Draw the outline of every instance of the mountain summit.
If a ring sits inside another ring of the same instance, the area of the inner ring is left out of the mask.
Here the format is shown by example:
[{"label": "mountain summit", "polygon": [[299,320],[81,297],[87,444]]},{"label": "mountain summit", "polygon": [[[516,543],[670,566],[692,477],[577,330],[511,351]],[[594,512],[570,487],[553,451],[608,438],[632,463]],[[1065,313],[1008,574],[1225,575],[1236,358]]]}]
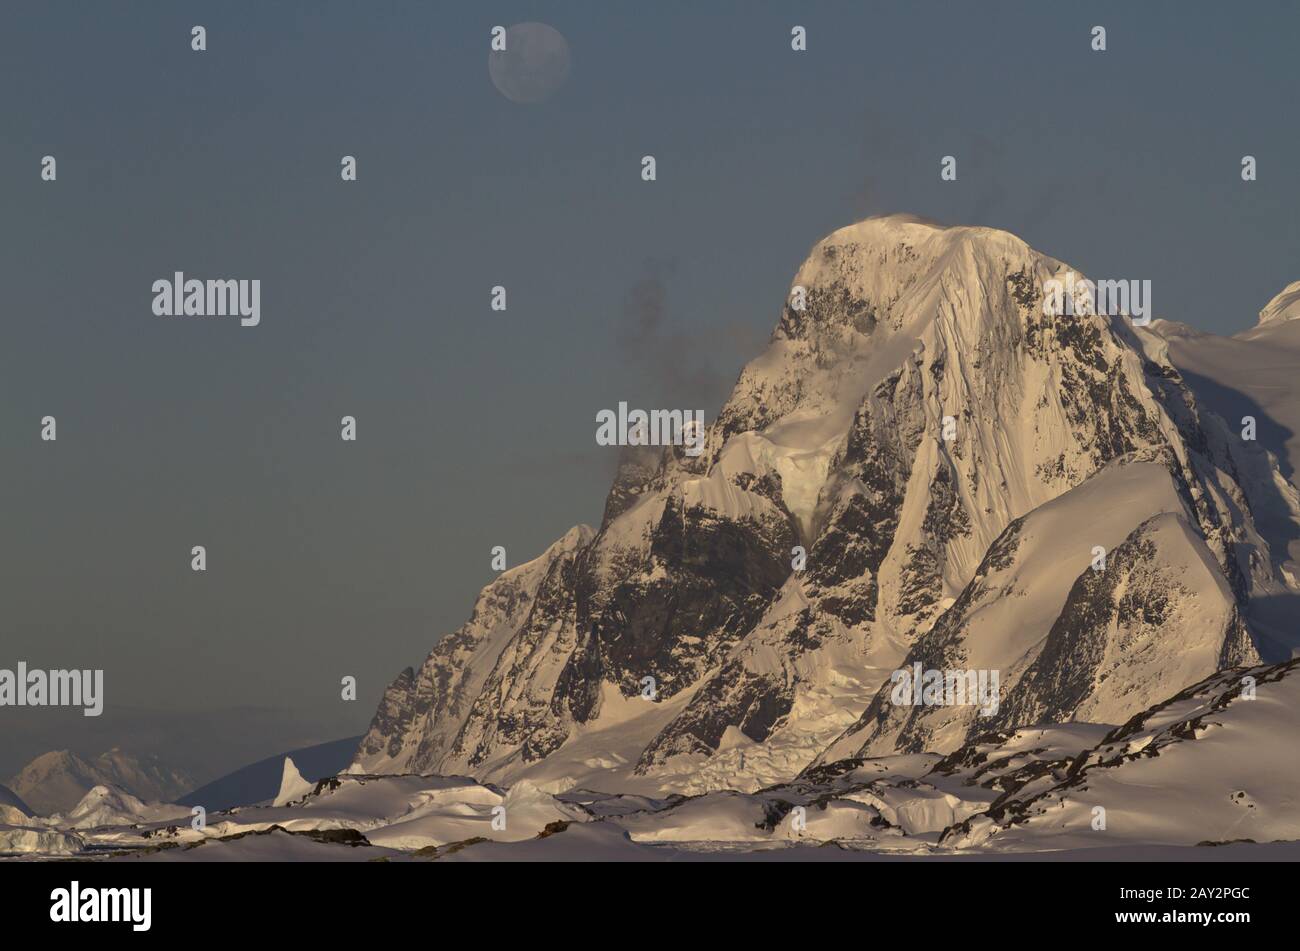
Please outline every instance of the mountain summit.
[{"label": "mountain summit", "polygon": [[[697,458],[674,447],[625,455],[598,529],[575,528],[534,561],[504,573],[484,589],[468,622],[389,686],[353,764],[364,771],[466,773],[488,781],[530,780],[542,787],[695,792],[769,785],[841,757],[902,751],[951,752],[996,723],[1123,720],[1225,666],[1260,661],[1249,603],[1288,586],[1252,514],[1282,478],[1266,457],[1242,452],[1237,433],[1201,408],[1167,355],[1167,342],[1118,316],[1044,313],[1044,284],[1072,271],[1007,232],[890,216],[847,226],[819,242],[799,270],[768,347],[744,368]],[[997,706],[898,703],[890,675],[900,669],[997,672]]]},{"label": "mountain summit", "polygon": [[1259,315],[1259,325],[1275,323],[1293,320],[1300,318],[1300,280],[1289,285],[1272,299],[1261,311]]}]

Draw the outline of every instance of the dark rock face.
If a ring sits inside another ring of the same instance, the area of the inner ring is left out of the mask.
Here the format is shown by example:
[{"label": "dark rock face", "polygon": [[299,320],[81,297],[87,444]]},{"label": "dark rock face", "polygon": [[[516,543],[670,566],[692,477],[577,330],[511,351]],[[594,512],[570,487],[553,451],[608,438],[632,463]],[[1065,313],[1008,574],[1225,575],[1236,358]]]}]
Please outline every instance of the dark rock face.
[{"label": "dark rock face", "polygon": [[386,689],[371,723],[369,731],[360,744],[359,753],[365,755],[383,753],[389,756],[396,756],[401,752],[402,741],[418,712],[415,700],[415,670],[407,666]]},{"label": "dark rock face", "polygon": [[[453,748],[462,749],[461,728],[476,705],[485,710],[487,702],[481,694],[486,681],[497,669],[499,659],[508,642],[542,614],[534,613],[540,600],[556,597],[554,578],[591,537],[590,530],[574,531],[568,534],[537,561],[502,575],[482,591],[469,620],[459,629],[440,640],[418,671],[404,670],[388,688],[358,750],[357,760],[369,767],[425,772],[437,770]],[[555,610],[555,604],[547,604],[542,610]]]},{"label": "dark rock face", "polygon": [[[668,699],[722,663],[728,651],[754,625],[790,571],[787,554],[795,539],[786,515],[776,510],[764,521],[726,519],[673,495],[666,499],[641,548],[606,544],[604,535],[552,559],[534,592],[517,591],[518,603],[496,605],[501,617],[521,616],[471,698],[462,687],[475,681],[463,673],[469,658],[482,659],[482,652],[465,654],[459,648],[486,640],[473,624],[438,646],[426,667],[425,679],[445,685],[430,692],[445,699],[433,716],[463,721],[450,743],[446,734],[430,730],[418,745],[414,761],[429,765],[454,763],[477,769],[506,754],[530,763],[547,756],[566,741],[575,727],[599,715],[601,683],[614,683],[628,698],[640,694],[644,678],[652,677],[658,698]],[[385,749],[391,757],[402,748],[391,738],[409,731],[411,723],[431,712],[407,677],[396,681],[371,728],[376,737],[389,737]],[[699,742],[716,744],[715,730]],[[468,700],[464,710],[453,703]]]},{"label": "dark rock face", "polygon": [[608,494],[602,519],[602,526],[607,525],[625,511],[654,486],[657,477],[662,474],[664,453],[661,447],[621,447],[617,472]]},{"label": "dark rock face", "polygon": [[916,616],[921,622],[933,615],[942,590],[942,572],[946,547],[953,539],[970,532],[970,519],[954,489],[955,475],[945,464],[938,469],[933,480],[924,520],[920,545],[908,544],[908,561],[902,573],[898,609],[900,614]]},{"label": "dark rock face", "polygon": [[[589,672],[598,670],[630,696],[639,693],[641,677],[654,676],[659,694],[666,698],[698,680],[705,671],[720,662],[726,651],[751,629],[791,570],[787,553],[795,539],[787,523],[762,526],[728,520],[702,509],[685,508],[671,496],[651,540],[648,565],[636,565],[638,571],[615,579],[587,578],[581,589],[584,629],[590,632],[582,654],[594,655],[594,660],[576,656],[573,663]],[[665,566],[664,577],[646,581],[649,565]],[[578,719],[586,719],[592,708],[580,702],[571,707]]]},{"label": "dark rock face", "polygon": [[568,656],[577,645],[577,605],[574,593],[578,568],[576,553],[568,553],[550,565],[521,627],[502,652],[476,699],[449,753],[474,767],[483,765],[497,749],[518,747],[524,761],[532,761],[548,755],[568,737],[558,719],[562,697],[539,688],[531,673],[550,658]]},{"label": "dark rock face", "polygon": [[877,618],[878,572],[893,543],[909,477],[926,427],[918,365],[914,363],[907,374],[901,368],[876,387],[857,410],[843,450],[830,467],[842,475],[822,492],[826,507],[818,513],[822,523],[809,557],[808,590],[821,609],[837,616],[849,626]]},{"label": "dark rock face", "polygon": [[652,742],[644,752],[638,766],[642,772],[674,755],[694,753],[710,754],[717,749],[727,728],[734,725],[750,739],[759,742],[766,739],[775,725],[789,712],[793,699],[791,685],[780,680],[751,672],[740,662],[734,660],[727,663],[718,675],[708,680],[682,714],[675,718]]},{"label": "dark rock face", "polygon": [[[915,644],[900,666],[906,668],[919,662],[925,670],[963,669],[966,665],[967,652],[964,644],[965,626],[968,619],[980,605],[1004,596],[1008,591],[985,581],[995,572],[1012,566],[1019,545],[1023,518],[1008,526],[987,553],[976,575],[957,600]],[[860,733],[868,738],[894,729],[898,731],[897,751],[911,753],[932,750],[930,729],[924,715],[925,707],[894,705],[891,699],[890,683],[885,683],[848,733]]]},{"label": "dark rock face", "polygon": [[875,310],[870,302],[853,294],[847,287],[840,285],[829,288],[813,288],[808,292],[805,309],[800,312],[787,305],[783,311],[776,333],[789,339],[796,340],[809,338],[811,327],[846,327],[865,335],[871,333],[876,327],[878,320]]},{"label": "dark rock face", "polygon": [[1105,571],[1085,570],[1074,583],[1066,603],[1048,635],[1045,647],[1023,676],[990,725],[1005,728],[1021,723],[1065,722],[1092,693],[1102,664],[1112,623],[1132,622],[1139,613],[1144,625],[1157,626],[1165,621],[1170,597],[1178,595],[1178,582],[1158,577],[1153,567],[1157,550],[1149,537],[1149,528],[1144,524],[1135,531],[1109,555]]},{"label": "dark rock face", "polygon": [[[889,683],[883,685],[850,733],[862,736],[861,756],[885,737],[899,753],[944,749],[935,732],[959,725],[968,745],[988,730],[1009,731],[1020,725],[1070,722],[1097,703],[1137,702],[1147,696],[1162,696],[1186,681],[1168,680],[1170,669],[1191,656],[1202,670],[1259,660],[1230,590],[1190,521],[1183,515],[1166,513],[1146,519],[1106,556],[1104,569],[1085,568],[1077,577],[1038,650],[1030,654],[1025,670],[1001,671],[1006,689],[993,716],[954,712],[954,708],[894,704]],[[1013,523],[990,549],[977,573],[960,597],[916,643],[900,667],[920,664],[923,670],[963,670],[969,666],[972,623],[983,607],[1017,596],[1017,555],[1025,525],[1024,517]],[[1180,631],[1187,615],[1195,616],[1196,636],[1175,647],[1168,644],[1164,631],[1171,626]],[[1081,719],[1112,722],[1089,714]],[[1225,591],[1213,587],[1217,576]]]}]

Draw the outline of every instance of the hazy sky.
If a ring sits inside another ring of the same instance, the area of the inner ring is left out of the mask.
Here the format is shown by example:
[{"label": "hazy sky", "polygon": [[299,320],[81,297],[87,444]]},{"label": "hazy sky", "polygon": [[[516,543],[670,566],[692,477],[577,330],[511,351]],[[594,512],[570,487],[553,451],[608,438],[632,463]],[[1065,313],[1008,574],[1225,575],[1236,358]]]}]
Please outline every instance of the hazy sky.
[{"label": "hazy sky", "polygon": [[[6,2],[0,15],[0,211],[4,333],[0,354],[0,666],[104,668],[107,710],[97,723],[56,710],[0,710],[0,777],[52,746],[97,753],[115,742],[213,773],[298,745],[363,731],[385,684],[466,618],[498,544],[517,565],[578,522],[599,520],[615,451],[594,445],[595,412],[619,404],[716,410],[742,364],[765,343],[796,267],[819,237],[864,215],[903,210],[948,222],[999,226],[1096,277],[1152,280],[1155,314],[1228,334],[1249,326],[1266,300],[1300,274],[1297,7],[1290,3],[1120,3],[618,2]],[[568,37],[573,68],[549,102],[521,106],[498,93],[486,69],[491,26],[546,21]],[[153,316],[151,283],[179,269],[194,277],[261,280],[261,325]],[[940,157],[958,157],[958,181],[940,182]],[[340,181],[342,155],[358,157],[359,181]],[[1259,181],[1240,181],[1242,155],[1258,157]],[[339,700],[340,677],[358,677],[359,700]],[[357,417],[358,441],[339,440],[339,417]],[[790,51],[792,25],[808,28],[808,52]],[[507,286],[508,311],[490,311],[489,289]],[[642,155],[657,157],[658,181],[640,181]],[[40,181],[41,156],[57,157],[57,182]],[[190,571],[191,547],[207,547],[207,573]],[[207,52],[190,50],[192,25],[208,28]],[[1107,27],[1108,51],[1090,50],[1092,25]],[[44,415],[58,418],[57,442],[39,440]]]}]

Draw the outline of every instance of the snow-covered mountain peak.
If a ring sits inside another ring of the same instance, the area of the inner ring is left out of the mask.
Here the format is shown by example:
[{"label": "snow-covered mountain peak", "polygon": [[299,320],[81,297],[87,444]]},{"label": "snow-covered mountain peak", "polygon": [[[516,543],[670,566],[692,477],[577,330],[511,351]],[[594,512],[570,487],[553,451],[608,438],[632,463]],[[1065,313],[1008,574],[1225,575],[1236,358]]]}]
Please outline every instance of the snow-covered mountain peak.
[{"label": "snow-covered mountain peak", "polygon": [[309,793],[315,788],[315,784],[304,778],[291,757],[286,756],[283,764],[280,788],[274,800],[274,805],[283,806],[303,797]]},{"label": "snow-covered mountain peak", "polygon": [[1280,323],[1300,318],[1300,279],[1290,284],[1278,294],[1260,311],[1258,325]]},{"label": "snow-covered mountain peak", "polygon": [[[876,349],[896,333],[909,330],[913,335],[945,311],[970,320],[990,313],[981,296],[994,276],[1000,286],[1006,274],[1021,272],[1038,281],[1069,269],[1060,262],[1036,251],[1015,235],[987,227],[943,226],[902,215],[866,219],[838,230],[817,243],[796,273],[792,286],[805,288],[809,305],[801,312],[789,302],[775,335],[779,339],[807,339],[827,345],[829,357],[852,355],[850,331],[873,338]],[[833,334],[841,338],[838,352],[830,345]]]},{"label": "snow-covered mountain peak", "polygon": [[1062,267],[1061,263],[1037,252],[1016,235],[994,228],[974,226],[946,226],[910,215],[900,214],[866,218],[841,228],[816,243],[796,275],[795,283],[810,287],[841,280],[851,290],[887,297],[940,266],[959,270],[982,258],[989,260],[1041,260],[1053,272]]},{"label": "snow-covered mountain peak", "polygon": [[[462,773],[493,782],[686,792],[756,788],[789,779],[826,751],[835,759],[900,751],[951,752],[982,726],[965,707],[896,707],[888,683],[903,660],[943,669],[997,669],[1008,714],[1050,723],[1099,714],[1119,720],[1224,664],[1257,661],[1243,609],[1252,591],[1276,582],[1268,542],[1257,533],[1233,444],[1221,421],[1203,418],[1158,335],[1135,331],[1125,318],[1083,312],[1050,315],[1043,307],[1046,281],[1084,276],[1005,232],[889,216],[852,224],[818,242],[797,271],[768,347],[744,368],[697,459],[670,450],[624,452],[598,532],[578,535],[485,589],[468,624],[438,644],[419,672],[407,670],[390,686],[356,758],[364,770]],[[1188,608],[1137,611],[1129,593],[1137,589]],[[1069,660],[1086,648],[1089,665]]]},{"label": "snow-covered mountain peak", "polygon": [[[872,393],[883,386],[897,386],[900,371],[910,386],[930,389],[915,373],[933,376],[934,397],[945,399],[944,368],[953,367],[964,382],[975,370],[994,377],[1001,370],[999,355],[1013,349],[1033,329],[1041,307],[1043,282],[1068,270],[1061,262],[1035,251],[1013,234],[984,227],[944,227],[903,214],[867,219],[839,229],[816,244],[798,270],[769,347],[746,366],[711,431],[706,458],[730,478],[738,469],[781,484],[784,502],[806,541],[813,541],[820,527],[816,511],[824,490],[835,492],[833,462],[847,447],[855,421]],[[969,393],[947,393],[953,413],[973,402]],[[938,405],[935,424],[946,414]]]}]

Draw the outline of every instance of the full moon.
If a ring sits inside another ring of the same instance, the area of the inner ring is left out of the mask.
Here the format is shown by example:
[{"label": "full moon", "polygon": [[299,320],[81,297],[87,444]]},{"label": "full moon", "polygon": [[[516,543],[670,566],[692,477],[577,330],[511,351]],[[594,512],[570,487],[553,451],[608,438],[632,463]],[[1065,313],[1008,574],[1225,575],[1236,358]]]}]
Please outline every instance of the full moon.
[{"label": "full moon", "polygon": [[568,43],[560,32],[547,24],[530,22],[509,26],[506,31],[506,50],[489,52],[489,73],[493,83],[502,94],[512,101],[522,103],[536,103],[546,100],[560,88],[567,78],[570,66],[570,57]]}]

